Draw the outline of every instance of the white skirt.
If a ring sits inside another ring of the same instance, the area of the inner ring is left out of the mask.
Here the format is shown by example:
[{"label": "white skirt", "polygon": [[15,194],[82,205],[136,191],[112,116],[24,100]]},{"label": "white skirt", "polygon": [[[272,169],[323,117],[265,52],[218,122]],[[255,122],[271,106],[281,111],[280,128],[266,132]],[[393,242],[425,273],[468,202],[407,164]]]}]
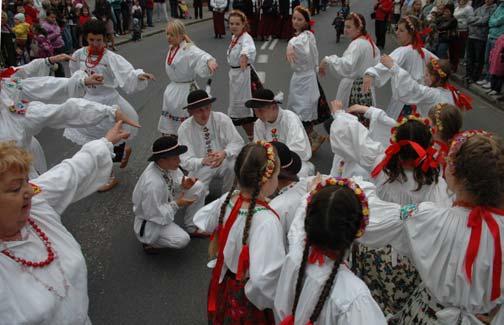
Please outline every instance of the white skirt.
[{"label": "white skirt", "polygon": [[177,134],[178,128],[183,121],[189,117],[188,111],[183,109],[183,107],[187,106],[187,97],[191,91],[198,89],[198,86],[195,81],[189,81],[184,83],[170,82],[166,88],[163,98],[163,104],[162,111],[158,125],[159,132],[167,134]]},{"label": "white skirt", "polygon": [[320,94],[318,86],[316,72],[309,70],[311,71],[297,72],[293,73],[290,83],[288,103],[288,109],[295,111],[302,121],[310,121],[317,120],[318,116],[317,109],[318,111],[318,101],[320,97]]},{"label": "white skirt", "polygon": [[229,99],[228,116],[232,118],[236,118],[238,119],[245,118],[254,116],[250,108],[245,107],[245,102],[252,97],[251,88],[251,67],[249,66],[243,71],[239,68],[231,68],[229,71]]}]

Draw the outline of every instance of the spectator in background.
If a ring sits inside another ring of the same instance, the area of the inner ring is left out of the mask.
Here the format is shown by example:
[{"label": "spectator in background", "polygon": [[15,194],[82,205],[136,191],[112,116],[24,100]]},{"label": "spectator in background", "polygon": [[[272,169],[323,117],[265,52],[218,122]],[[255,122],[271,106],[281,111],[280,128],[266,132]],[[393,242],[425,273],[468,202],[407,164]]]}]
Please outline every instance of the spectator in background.
[{"label": "spectator in background", "polygon": [[34,24],[34,21],[32,17],[28,15],[25,14],[25,9],[23,5],[22,4],[18,4],[16,7],[16,13],[20,13],[24,15],[25,21],[25,22],[31,26]]},{"label": "spectator in background", "polygon": [[393,5],[392,0],[379,0],[374,7],[375,26],[376,44],[381,50],[385,47],[386,37],[387,23],[389,18],[393,11]]},{"label": "spectator in background", "polygon": [[52,46],[50,42],[47,37],[47,32],[39,25],[34,25],[33,30],[34,38],[30,55],[32,59],[37,58],[43,58],[50,57],[54,55],[54,51]]},{"label": "spectator in background", "polygon": [[[178,1],[176,0],[169,0],[170,6],[171,17],[174,18],[179,18],[178,9]],[[209,3],[210,5],[210,0]]]},{"label": "spectator in background", "polygon": [[122,35],[124,34],[121,17],[122,15],[121,9],[121,5],[124,0],[111,0],[110,2],[115,18],[115,25],[114,27],[116,34]]},{"label": "spectator in background", "polygon": [[139,0],[134,0],[133,5],[131,10],[131,14],[133,19],[137,18],[139,21],[142,28],[143,28],[143,13],[141,5]]},{"label": "spectator in background", "polygon": [[483,81],[477,82],[481,86],[486,89],[491,89],[490,76],[488,73],[489,63],[489,59],[490,53],[493,48],[498,37],[504,34],[504,0],[500,0],[498,7],[495,10],[490,17],[488,24],[488,36],[485,51],[485,57],[484,75],[485,77]]},{"label": "spectator in background", "polygon": [[25,15],[22,13],[17,13],[14,17],[14,26],[12,30],[15,34],[17,47],[18,47],[21,52],[17,54],[21,54],[26,50],[26,46],[28,41],[28,35],[30,32],[31,27],[30,24],[26,23],[25,20]]},{"label": "spectator in background", "polygon": [[39,15],[39,11],[33,4],[33,0],[24,0],[24,10],[25,16],[29,16],[31,20],[34,24],[39,24],[39,20],[38,15]]},{"label": "spectator in background", "polygon": [[16,66],[16,53],[15,46],[16,38],[15,34],[10,27],[8,23],[8,15],[2,2],[1,31],[1,63],[5,66]]},{"label": "spectator in background", "polygon": [[197,19],[202,19],[203,17],[203,7],[202,0],[195,0],[193,1],[194,11],[194,18]]},{"label": "spectator in background", "polygon": [[[504,34],[501,34],[495,43],[494,47],[490,53],[489,62],[489,71],[491,83],[491,89],[489,93],[492,96],[497,95],[501,92],[502,88],[503,81],[504,75]],[[503,101],[503,96],[499,99]]]},{"label": "spectator in background", "polygon": [[65,22],[64,31],[64,38],[66,50],[71,53],[77,46],[78,42],[76,32],[77,20],[77,16],[75,12],[75,8],[71,0],[65,0],[64,10],[63,13]]},{"label": "spectator in background", "polygon": [[165,0],[154,0],[154,10],[156,19],[156,22],[160,22],[162,19],[161,15],[163,14],[165,21],[168,22],[168,17]]},{"label": "spectator in background", "polygon": [[[154,4],[153,0],[146,0],[146,7],[147,25],[149,27],[154,27],[152,18],[153,16],[153,12]],[[178,9],[178,4],[177,6],[177,11]]]},{"label": "spectator in background", "polygon": [[214,28],[215,38],[222,38],[223,35],[225,35],[225,31],[224,14],[229,1],[225,0],[210,0],[210,5],[212,6],[213,16],[213,24]]},{"label": "spectator in background", "polygon": [[87,40],[82,37],[82,29],[84,24],[91,19],[91,14],[90,16],[89,8],[87,5],[83,5],[79,3],[79,4],[76,5],[76,9],[81,11],[80,12],[78,18],[78,25],[77,32],[78,30],[79,48],[87,45]]},{"label": "spectator in background", "polygon": [[[46,18],[42,21],[41,25],[47,33],[47,37],[52,46],[54,50],[54,54],[60,54],[64,53],[65,45],[61,35],[61,30],[56,20],[56,12],[49,10],[46,13]],[[58,68],[55,72],[55,77],[65,77],[63,66],[58,61]]]},{"label": "spectator in background", "polygon": [[93,13],[96,18],[101,20],[105,23],[107,36],[106,43],[111,42],[111,47],[113,51],[116,51],[114,35],[114,28],[112,16],[112,8],[110,4],[107,0],[96,0],[95,9]]},{"label": "spectator in background", "polygon": [[474,11],[468,0],[459,0],[457,6],[454,11],[454,16],[457,21],[457,33],[451,43],[451,46],[449,50],[452,73],[456,73],[457,71],[460,60],[460,58],[464,56],[465,52],[466,45],[468,37],[468,19],[474,15]]},{"label": "spectator in background", "polygon": [[441,59],[449,59],[449,51],[450,45],[457,33],[457,21],[453,15],[454,9],[454,5],[451,3],[447,3],[443,8],[440,15],[438,15],[435,21],[436,30],[437,36],[437,42],[435,50],[435,54]]},{"label": "spectator in background", "polygon": [[393,3],[393,12],[391,24],[393,25],[393,28],[396,28],[398,22],[401,17],[401,12],[402,4],[403,0],[394,0]]},{"label": "spectator in background", "polygon": [[420,0],[414,0],[412,4],[410,9],[406,11],[406,15],[415,17],[416,18],[420,20],[421,19],[422,11],[422,1]]},{"label": "spectator in background", "polygon": [[122,24],[122,26],[124,34],[125,34],[129,33],[130,29],[131,21],[131,14],[132,0],[123,0],[121,3]]},{"label": "spectator in background", "polygon": [[493,0],[485,0],[485,3],[474,11],[473,15],[467,19],[468,31],[468,38],[466,54],[467,63],[465,80],[467,84],[478,82],[480,78],[485,60],[485,50],[488,33],[488,22],[496,7]]}]

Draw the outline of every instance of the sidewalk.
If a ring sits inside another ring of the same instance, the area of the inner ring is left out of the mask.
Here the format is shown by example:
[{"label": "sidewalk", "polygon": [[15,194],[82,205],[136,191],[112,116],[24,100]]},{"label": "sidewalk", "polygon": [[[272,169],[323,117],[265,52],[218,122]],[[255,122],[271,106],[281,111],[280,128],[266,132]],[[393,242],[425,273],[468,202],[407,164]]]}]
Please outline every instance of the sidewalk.
[{"label": "sidewalk", "polygon": [[[142,38],[148,37],[154,35],[164,32],[166,27],[166,22],[163,20],[159,22],[154,22],[154,27],[146,27],[142,32]],[[181,19],[186,26],[199,23],[208,21],[212,19],[212,12],[208,11],[208,7],[203,7],[203,19]],[[115,44],[118,45],[124,44],[132,41],[132,33],[115,37]],[[141,40],[137,43],[141,45]],[[193,14],[193,11],[190,12]]]}]

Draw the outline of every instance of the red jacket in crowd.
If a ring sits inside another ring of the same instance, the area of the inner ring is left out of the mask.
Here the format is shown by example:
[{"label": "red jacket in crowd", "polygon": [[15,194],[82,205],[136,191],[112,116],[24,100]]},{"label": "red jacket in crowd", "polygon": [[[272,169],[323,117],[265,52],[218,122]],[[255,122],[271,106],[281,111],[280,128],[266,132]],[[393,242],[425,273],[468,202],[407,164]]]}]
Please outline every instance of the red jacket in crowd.
[{"label": "red jacket in crowd", "polygon": [[379,0],[377,4],[375,6],[375,19],[379,21],[383,21],[388,20],[393,10],[393,0]]},{"label": "red jacket in crowd", "polygon": [[[40,23],[39,22],[38,15],[38,9],[35,8],[35,7],[28,5],[24,5],[25,15],[25,21],[31,25]],[[31,21],[31,22],[29,21],[30,19]]]}]

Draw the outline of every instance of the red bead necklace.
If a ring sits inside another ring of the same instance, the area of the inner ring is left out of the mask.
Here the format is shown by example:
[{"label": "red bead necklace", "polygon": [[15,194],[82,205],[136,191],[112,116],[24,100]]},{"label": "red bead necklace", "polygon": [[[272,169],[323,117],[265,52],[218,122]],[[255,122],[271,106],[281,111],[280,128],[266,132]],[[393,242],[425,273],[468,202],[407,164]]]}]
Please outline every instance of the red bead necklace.
[{"label": "red bead necklace", "polygon": [[175,49],[175,51],[173,51],[173,47],[170,49],[167,60],[168,65],[171,65],[179,49],[179,47],[178,45]]},{"label": "red bead necklace", "polygon": [[[105,52],[105,48],[103,48],[100,50],[96,51],[96,54],[92,49],[91,47],[88,47],[87,51],[88,53],[85,63],[87,68],[93,68],[97,66],[101,61],[101,60],[103,57]],[[98,56],[93,60],[91,56],[92,56],[94,55]]]},{"label": "red bead necklace", "polygon": [[244,31],[242,31],[239,35],[232,40],[229,48],[230,50],[234,48],[243,34],[244,34]]},{"label": "red bead necklace", "polygon": [[5,255],[20,264],[24,266],[32,267],[36,268],[37,267],[43,267],[47,266],[53,262],[55,258],[55,254],[50,241],[45,233],[41,230],[39,226],[35,224],[34,220],[28,217],[28,222],[35,231],[37,235],[43,242],[45,247],[48,254],[47,258],[43,261],[37,262],[30,261],[16,256],[11,252],[7,248],[1,251]]}]

